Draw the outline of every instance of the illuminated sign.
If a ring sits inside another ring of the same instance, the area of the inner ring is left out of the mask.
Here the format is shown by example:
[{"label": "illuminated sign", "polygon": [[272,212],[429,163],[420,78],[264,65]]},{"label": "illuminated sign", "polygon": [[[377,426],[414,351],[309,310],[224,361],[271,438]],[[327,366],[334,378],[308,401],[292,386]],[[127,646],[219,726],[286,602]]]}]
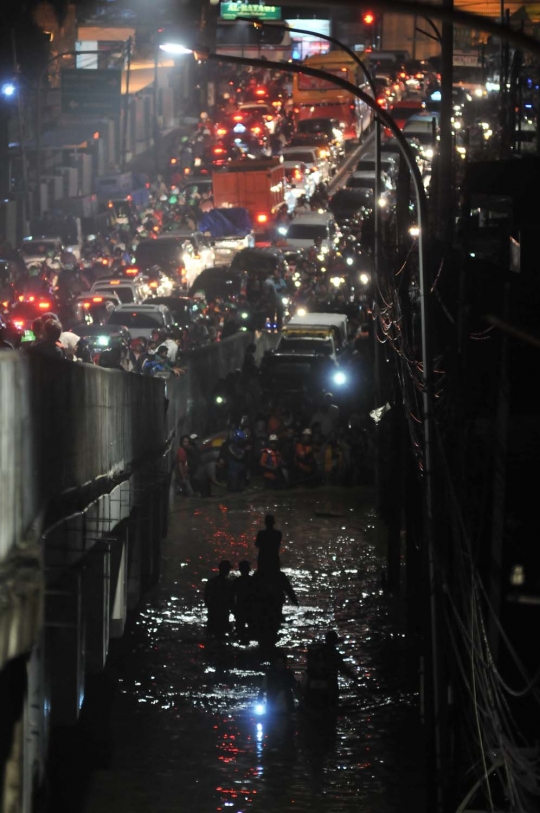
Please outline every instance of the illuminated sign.
[{"label": "illuminated sign", "polygon": [[220,11],[220,18],[226,20],[233,20],[239,17],[250,17],[262,20],[280,20],[282,13],[281,7],[261,4],[253,4],[238,2],[221,2]]}]

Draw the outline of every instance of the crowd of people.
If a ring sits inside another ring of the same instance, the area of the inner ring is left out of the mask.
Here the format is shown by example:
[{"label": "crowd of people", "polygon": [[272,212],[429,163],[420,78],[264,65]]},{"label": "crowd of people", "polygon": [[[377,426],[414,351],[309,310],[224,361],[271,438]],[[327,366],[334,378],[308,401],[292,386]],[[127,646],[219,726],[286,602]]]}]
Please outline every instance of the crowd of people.
[{"label": "crowd of people", "polygon": [[[282,532],[275,527],[274,515],[267,515],[264,522],[265,528],[258,532],[255,542],[257,553],[257,570],[252,574],[250,562],[245,559],[238,564],[238,576],[231,578],[232,564],[227,560],[221,561],[216,575],[207,580],[204,591],[204,601],[207,611],[207,629],[210,636],[221,640],[231,633],[242,646],[257,640],[262,656],[270,659],[271,664],[263,680],[258,697],[259,703],[265,703],[271,712],[290,713],[295,709],[295,696],[301,698],[304,707],[320,712],[336,711],[339,699],[338,674],[342,674],[355,681],[355,673],[347,664],[337,648],[338,636],[333,630],[328,631],[324,642],[315,642],[308,648],[305,674],[301,685],[297,684],[293,674],[288,670],[286,654],[276,649],[280,629],[284,621],[283,608],[287,599],[297,607],[299,602],[290,580],[281,569],[280,551],[282,542]],[[234,620],[234,627],[231,626],[231,614]]]}]

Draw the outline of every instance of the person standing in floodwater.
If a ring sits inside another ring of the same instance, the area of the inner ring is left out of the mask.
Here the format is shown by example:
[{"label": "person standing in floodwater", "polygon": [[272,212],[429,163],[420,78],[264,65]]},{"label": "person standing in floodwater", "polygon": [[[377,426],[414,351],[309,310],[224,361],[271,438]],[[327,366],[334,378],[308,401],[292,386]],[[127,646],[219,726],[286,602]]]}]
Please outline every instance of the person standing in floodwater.
[{"label": "person standing in floodwater", "polygon": [[207,625],[208,632],[215,635],[223,635],[229,631],[230,627],[229,618],[232,607],[232,584],[228,577],[232,568],[231,563],[227,560],[220,561],[218,574],[208,580],[205,586],[204,597],[204,602],[208,612]]},{"label": "person standing in floodwater", "polygon": [[258,532],[255,543],[255,545],[258,549],[258,557],[257,564],[258,570],[263,570],[268,571],[280,569],[280,563],[279,552],[282,540],[282,535],[281,531],[275,528],[275,517],[269,514],[264,517],[265,529]]}]

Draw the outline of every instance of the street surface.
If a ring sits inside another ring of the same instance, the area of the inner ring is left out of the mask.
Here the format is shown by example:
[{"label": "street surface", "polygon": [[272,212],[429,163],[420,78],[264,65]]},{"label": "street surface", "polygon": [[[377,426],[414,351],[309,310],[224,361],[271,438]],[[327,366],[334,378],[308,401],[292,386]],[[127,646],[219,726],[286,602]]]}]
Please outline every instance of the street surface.
[{"label": "street surface", "polygon": [[[112,704],[110,759],[91,775],[83,813],[207,813],[214,811],[276,813],[286,811],[389,813],[423,810],[423,772],[416,697],[405,689],[402,618],[380,588],[380,572],[384,551],[377,537],[377,525],[369,499],[357,490],[327,490],[277,494],[257,493],[204,501],[177,499],[163,551],[163,576],[109,663],[108,679],[116,684],[116,696]],[[297,679],[301,678],[308,643],[321,639],[329,628],[337,629],[342,640],[339,647],[358,675],[357,686],[341,679],[342,707],[336,726],[305,719],[299,712],[293,720],[274,720],[256,717],[254,707],[263,672],[255,643],[248,648],[207,640],[202,592],[204,581],[222,558],[229,558],[235,567],[245,557],[256,563],[255,536],[266,512],[273,512],[283,533],[282,566],[294,585],[301,606],[285,605],[286,620],[279,644],[286,652]]]}]

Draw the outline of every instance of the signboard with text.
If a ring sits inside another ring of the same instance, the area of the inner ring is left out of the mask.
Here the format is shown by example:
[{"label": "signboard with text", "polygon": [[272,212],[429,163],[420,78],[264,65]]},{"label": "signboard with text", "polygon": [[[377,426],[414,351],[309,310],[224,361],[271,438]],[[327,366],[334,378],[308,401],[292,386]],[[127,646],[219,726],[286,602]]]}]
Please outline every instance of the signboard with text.
[{"label": "signboard with text", "polygon": [[63,69],[61,73],[61,103],[62,113],[93,115],[99,117],[115,116],[119,114],[121,98],[121,70],[113,69],[100,70],[96,69]]},{"label": "signboard with text", "polygon": [[281,7],[262,4],[253,4],[241,2],[227,2],[225,1],[220,3],[220,17],[224,20],[234,20],[238,17],[249,17],[266,21],[269,20],[280,20],[282,15],[282,11]]}]

